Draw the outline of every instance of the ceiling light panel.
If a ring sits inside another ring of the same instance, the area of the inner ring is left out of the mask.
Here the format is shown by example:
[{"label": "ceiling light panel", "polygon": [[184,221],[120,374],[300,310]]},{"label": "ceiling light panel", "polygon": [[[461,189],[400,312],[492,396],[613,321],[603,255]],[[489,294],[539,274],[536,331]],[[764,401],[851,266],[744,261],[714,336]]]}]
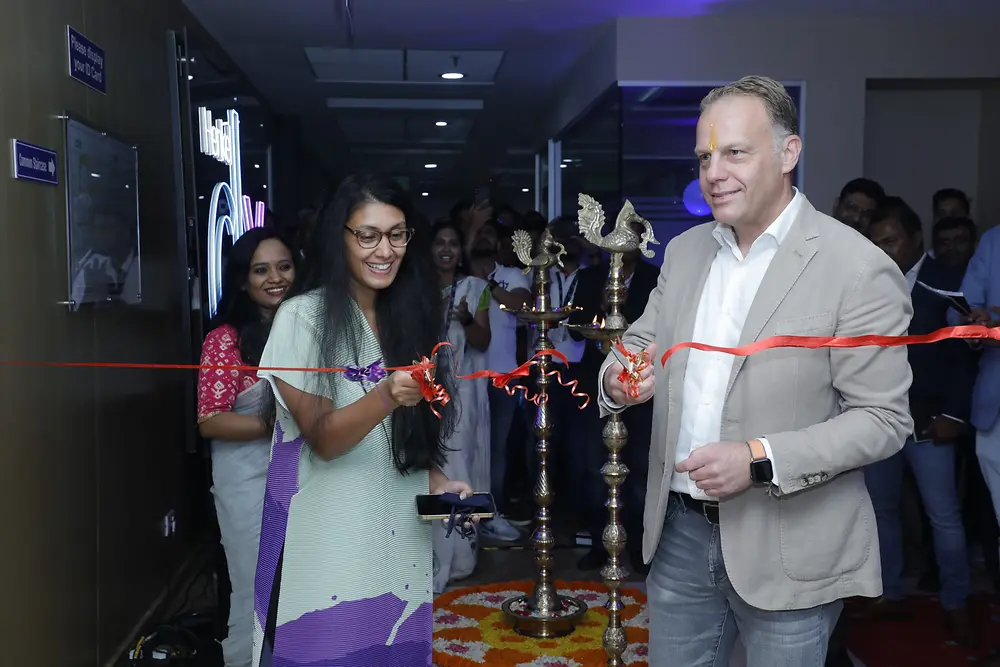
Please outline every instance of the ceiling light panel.
[{"label": "ceiling light panel", "polygon": [[396,98],[342,98],[336,97],[327,99],[327,107],[338,109],[385,109],[408,110],[429,110],[478,111],[483,109],[483,100],[479,99],[418,99]]},{"label": "ceiling light panel", "polygon": [[[369,84],[481,86],[493,84],[504,55],[504,51],[446,51],[371,49],[345,49],[307,46],[304,50],[317,82]],[[464,76],[458,80],[450,81],[441,79],[442,73],[458,71]]]},{"label": "ceiling light panel", "polygon": [[[434,83],[441,85],[493,84],[504,56],[504,51],[444,51],[410,50],[407,55],[408,81]],[[441,75],[448,72],[458,72],[464,75],[461,79],[452,81],[442,80]]]}]

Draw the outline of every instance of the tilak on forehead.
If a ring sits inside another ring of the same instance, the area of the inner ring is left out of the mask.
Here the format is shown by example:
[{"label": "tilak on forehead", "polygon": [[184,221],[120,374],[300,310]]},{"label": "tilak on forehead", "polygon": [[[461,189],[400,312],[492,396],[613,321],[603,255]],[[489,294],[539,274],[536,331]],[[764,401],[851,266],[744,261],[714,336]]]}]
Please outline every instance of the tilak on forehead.
[{"label": "tilak on forehead", "polygon": [[708,148],[709,152],[714,152],[717,147],[717,136],[715,127],[714,123],[710,124],[709,141]]}]

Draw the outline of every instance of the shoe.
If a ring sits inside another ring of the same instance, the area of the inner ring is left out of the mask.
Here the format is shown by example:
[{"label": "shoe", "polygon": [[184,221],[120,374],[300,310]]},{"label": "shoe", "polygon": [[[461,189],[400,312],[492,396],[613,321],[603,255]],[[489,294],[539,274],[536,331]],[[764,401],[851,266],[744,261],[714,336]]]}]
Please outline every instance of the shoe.
[{"label": "shoe", "polygon": [[967,612],[965,608],[945,612],[945,618],[946,626],[953,640],[958,644],[966,648],[977,648],[979,645],[979,639],[978,634],[974,629]]},{"label": "shoe", "polygon": [[484,521],[479,529],[483,537],[501,541],[509,542],[521,540],[521,535],[520,531],[509,523],[503,515],[498,515],[492,519]]}]

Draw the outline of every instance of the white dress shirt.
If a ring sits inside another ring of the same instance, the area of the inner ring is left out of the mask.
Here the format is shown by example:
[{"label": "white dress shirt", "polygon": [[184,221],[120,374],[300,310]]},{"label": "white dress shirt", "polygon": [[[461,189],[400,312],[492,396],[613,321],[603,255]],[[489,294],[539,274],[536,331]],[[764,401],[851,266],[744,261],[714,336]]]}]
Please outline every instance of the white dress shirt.
[{"label": "white dress shirt", "polygon": [[[701,295],[694,324],[693,340],[721,347],[738,347],[746,318],[761,283],[779,246],[786,237],[802,205],[803,197],[796,190],[792,200],[772,224],[755,240],[745,257],[740,250],[733,229],[727,225],[717,224],[712,234],[721,245],[712,264]],[[697,448],[720,440],[723,408],[734,359],[730,354],[690,350],[684,377],[680,428],[675,454],[675,464],[683,461]],[[704,500],[714,500],[697,487],[687,473],[675,473],[671,480],[671,490]],[[773,457],[767,440],[759,437],[772,463]]]},{"label": "white dress shirt", "polygon": [[[786,237],[802,205],[803,197],[796,189],[792,200],[777,218],[752,245],[745,257],[740,250],[733,229],[727,225],[717,224],[712,234],[721,246],[713,261],[699,301],[693,333],[693,341],[724,347],[737,347],[753,300],[779,246]],[[734,358],[729,354],[692,350],[689,355],[684,377],[680,429],[675,451],[674,465],[688,458],[696,448],[720,441],[723,407]],[[671,479],[671,490],[703,500],[716,500],[697,487],[688,474],[675,472]],[[773,454],[766,438],[758,436],[769,459],[773,460]],[[619,407],[604,394],[603,381],[599,386],[603,398],[611,408]]]}]

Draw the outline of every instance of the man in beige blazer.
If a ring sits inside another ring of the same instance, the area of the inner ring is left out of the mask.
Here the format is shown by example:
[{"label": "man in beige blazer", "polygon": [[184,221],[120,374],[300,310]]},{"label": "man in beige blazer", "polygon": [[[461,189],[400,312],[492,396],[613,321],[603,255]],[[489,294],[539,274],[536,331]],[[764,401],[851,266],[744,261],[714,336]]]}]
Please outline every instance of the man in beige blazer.
[{"label": "man in beige blazer", "polygon": [[746,645],[748,667],[822,667],[830,634],[847,596],[879,596],[881,581],[875,518],[861,468],[896,453],[913,429],[906,399],[911,377],[905,348],[775,349],[743,357],[683,349],[661,367],[658,355],[679,342],[692,341],[731,347],[779,335],[838,336],[905,334],[912,312],[906,283],[897,265],[858,232],[817,211],[791,184],[801,148],[795,106],[782,85],[765,77],[749,77],[713,91],[703,100],[696,145],[702,191],[716,218],[673,239],[667,247],[658,283],[643,313],[623,337],[626,348],[653,352],[653,368],[643,373],[638,398],[628,396],[618,374],[623,368],[612,354],[602,367],[599,403],[604,413],[653,399],[654,417],[644,520],[643,558],[652,565],[648,580],[651,667],[727,666],[737,633]]}]

